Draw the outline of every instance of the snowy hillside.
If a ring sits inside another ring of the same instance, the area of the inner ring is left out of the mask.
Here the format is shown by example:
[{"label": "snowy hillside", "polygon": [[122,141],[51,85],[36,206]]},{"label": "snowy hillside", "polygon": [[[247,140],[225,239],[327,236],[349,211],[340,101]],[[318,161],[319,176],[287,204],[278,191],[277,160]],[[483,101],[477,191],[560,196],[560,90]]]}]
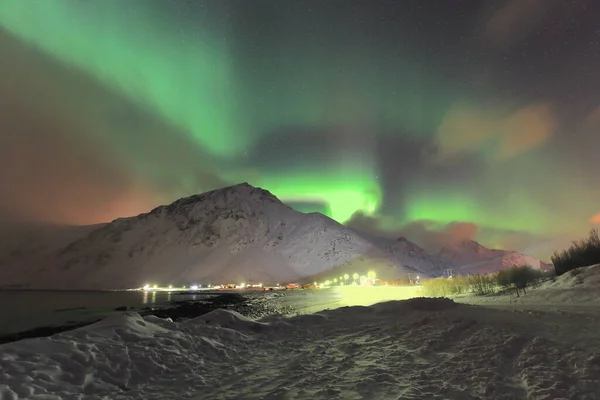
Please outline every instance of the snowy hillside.
[{"label": "snowy hillside", "polygon": [[4,226],[0,232],[0,265],[9,262],[14,262],[18,260],[26,259],[33,254],[43,257],[46,257],[59,249],[101,227],[103,225],[77,226],[43,225],[34,224],[16,224]]},{"label": "snowy hillside", "polygon": [[446,266],[455,270],[455,273],[483,274],[495,272],[500,270],[517,266],[526,265],[539,269],[546,265],[538,259],[521,254],[517,252],[495,249],[490,249],[472,240],[465,240],[454,245],[445,247],[441,249],[437,256],[441,263]]},{"label": "snowy hillside", "polygon": [[575,269],[555,278],[546,280],[542,284],[527,289],[527,293],[517,297],[513,290],[506,293],[488,296],[477,296],[463,295],[455,297],[456,301],[472,304],[485,305],[496,305],[515,304],[535,306],[542,306],[548,308],[556,306],[561,307],[568,307],[572,306],[597,308],[600,304],[600,264]]},{"label": "snowy hillside", "polygon": [[495,310],[455,304],[446,299],[413,299],[408,301],[382,303],[367,307],[350,307],[287,319],[275,317],[255,322],[231,311],[217,310],[192,320],[176,322],[129,313],[48,338],[31,339],[0,345],[0,399],[36,398],[53,399],[205,399],[223,400],[246,399],[471,399],[596,399],[600,389],[599,319],[549,313]]},{"label": "snowy hillside", "polygon": [[439,276],[443,274],[445,269],[453,267],[453,264],[446,262],[438,257],[430,254],[422,248],[404,237],[393,240],[389,239],[378,239],[379,245],[387,251],[394,259],[411,269],[420,271],[431,276]]},{"label": "snowy hillside", "polygon": [[293,210],[267,191],[245,184],[241,184],[198,195],[184,198],[135,217],[118,219],[108,224],[85,227],[47,227],[43,229],[30,227],[17,233],[14,229],[6,231],[0,247],[0,287],[71,289],[108,289],[141,287],[146,284],[181,286],[195,284],[258,282],[274,284],[339,273],[364,273],[374,269],[380,277],[387,279],[407,279],[410,272],[432,277],[442,275],[447,268],[456,272],[483,273],[525,263],[540,262],[517,253],[488,249],[472,241],[444,249],[437,255],[432,255],[405,238],[393,240],[370,237],[343,226],[322,214],[305,214]]},{"label": "snowy hillside", "polygon": [[[55,257],[46,257],[43,263],[27,267],[29,272],[26,276],[14,273],[16,268],[24,268],[22,259],[18,267],[6,261],[0,276],[2,285],[24,285],[30,287],[81,288],[126,288],[139,287],[145,284],[179,285],[222,283],[261,282],[269,283],[284,282],[319,273],[346,263],[368,253],[374,246],[355,232],[320,214],[305,214],[292,210],[267,191],[244,184],[234,186],[178,200],[170,205],[159,207],[146,214],[135,217],[118,219],[93,231],[88,235],[72,242],[60,250]],[[396,264],[400,273],[402,267]]]}]

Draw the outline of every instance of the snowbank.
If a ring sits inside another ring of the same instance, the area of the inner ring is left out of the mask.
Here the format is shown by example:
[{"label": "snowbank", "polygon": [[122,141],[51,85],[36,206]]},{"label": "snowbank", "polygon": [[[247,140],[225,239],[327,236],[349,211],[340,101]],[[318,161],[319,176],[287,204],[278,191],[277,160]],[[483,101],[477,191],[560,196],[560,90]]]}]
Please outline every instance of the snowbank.
[{"label": "snowbank", "polygon": [[[25,340],[0,346],[0,399],[6,399],[212,399],[410,399],[465,398],[593,399],[600,391],[600,356],[587,349],[573,349],[556,334],[553,341],[536,328],[543,325],[542,316],[523,315],[457,304],[447,299],[412,299],[382,303],[367,307],[347,307],[293,318],[271,317],[262,321],[254,321],[234,312],[218,310],[189,321],[180,323],[130,313],[48,338]],[[561,324],[555,317],[547,323]],[[598,326],[594,324],[589,331],[597,332]]]},{"label": "snowbank", "polygon": [[600,264],[591,266],[579,268],[568,272],[558,277],[554,280],[548,280],[537,287],[527,288],[527,294],[518,297],[513,292],[503,295],[473,296],[472,295],[455,297],[456,301],[472,304],[489,305],[517,304],[530,305],[584,306],[600,306]]}]

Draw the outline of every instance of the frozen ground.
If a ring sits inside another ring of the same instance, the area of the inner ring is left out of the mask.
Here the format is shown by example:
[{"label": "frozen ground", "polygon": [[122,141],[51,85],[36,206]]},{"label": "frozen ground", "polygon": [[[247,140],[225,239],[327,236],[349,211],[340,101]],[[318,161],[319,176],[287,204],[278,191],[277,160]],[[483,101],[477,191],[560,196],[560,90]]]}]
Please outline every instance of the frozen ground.
[{"label": "frozen ground", "polygon": [[260,322],[249,320],[233,312],[218,310],[188,322],[176,323],[151,317],[144,319],[134,313],[124,314],[86,327],[49,338],[25,340],[0,346],[0,399],[63,399],[370,399],[598,399],[600,370],[599,314],[590,313],[585,315],[515,310],[507,311],[457,304],[445,299],[413,299],[379,304],[368,307],[348,307],[290,318],[272,317]]}]

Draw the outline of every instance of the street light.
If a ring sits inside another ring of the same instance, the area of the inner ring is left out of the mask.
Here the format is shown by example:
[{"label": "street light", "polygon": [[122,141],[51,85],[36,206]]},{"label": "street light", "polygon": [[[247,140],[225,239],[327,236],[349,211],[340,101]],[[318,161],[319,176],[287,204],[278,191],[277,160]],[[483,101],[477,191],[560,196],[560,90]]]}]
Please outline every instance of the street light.
[{"label": "street light", "polygon": [[369,271],[367,274],[368,280],[370,280],[372,284],[374,284],[376,279],[376,272],[374,271]]}]

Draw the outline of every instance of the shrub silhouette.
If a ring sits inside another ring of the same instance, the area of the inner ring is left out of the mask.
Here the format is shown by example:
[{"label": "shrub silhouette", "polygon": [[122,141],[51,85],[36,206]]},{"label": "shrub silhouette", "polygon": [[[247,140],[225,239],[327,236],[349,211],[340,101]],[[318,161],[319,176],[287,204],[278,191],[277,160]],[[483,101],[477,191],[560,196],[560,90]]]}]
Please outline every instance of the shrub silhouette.
[{"label": "shrub silhouette", "polygon": [[432,297],[444,297],[454,295],[458,295],[471,292],[480,295],[488,294],[495,292],[496,286],[494,275],[472,275],[470,276],[455,276],[450,279],[446,278],[438,278],[422,281],[423,294]]},{"label": "shrub silhouette", "polygon": [[540,270],[534,269],[529,266],[521,266],[503,270],[496,273],[484,275],[456,276],[451,279],[445,278],[438,278],[422,281],[423,294],[432,297],[443,297],[471,292],[477,295],[483,295],[495,293],[499,287],[508,290],[515,290],[518,297],[522,293],[526,293],[527,288],[540,281],[543,275]]},{"label": "shrub silhouette", "polygon": [[518,266],[520,267],[511,268],[509,271],[509,279],[510,283],[515,290],[518,297],[520,296],[519,290],[522,290],[525,295],[526,293],[526,288],[536,283],[541,279],[542,275],[541,271],[534,269],[528,266]]},{"label": "shrub silhouette", "polygon": [[496,291],[496,280],[494,274],[490,274],[486,275],[472,275],[468,277],[468,281],[470,288],[472,292],[478,295],[483,295],[493,293]]},{"label": "shrub silhouette", "polygon": [[557,276],[561,275],[571,270],[600,263],[600,237],[597,229],[592,229],[587,239],[582,239],[578,241],[574,241],[570,247],[560,252],[555,252],[551,258],[554,265],[555,271]]},{"label": "shrub silhouette", "polygon": [[542,271],[534,269],[526,265],[524,266],[520,266],[500,271],[496,275],[496,284],[506,290],[514,290],[519,298],[521,291],[526,295],[526,289],[540,281],[543,276]]}]

